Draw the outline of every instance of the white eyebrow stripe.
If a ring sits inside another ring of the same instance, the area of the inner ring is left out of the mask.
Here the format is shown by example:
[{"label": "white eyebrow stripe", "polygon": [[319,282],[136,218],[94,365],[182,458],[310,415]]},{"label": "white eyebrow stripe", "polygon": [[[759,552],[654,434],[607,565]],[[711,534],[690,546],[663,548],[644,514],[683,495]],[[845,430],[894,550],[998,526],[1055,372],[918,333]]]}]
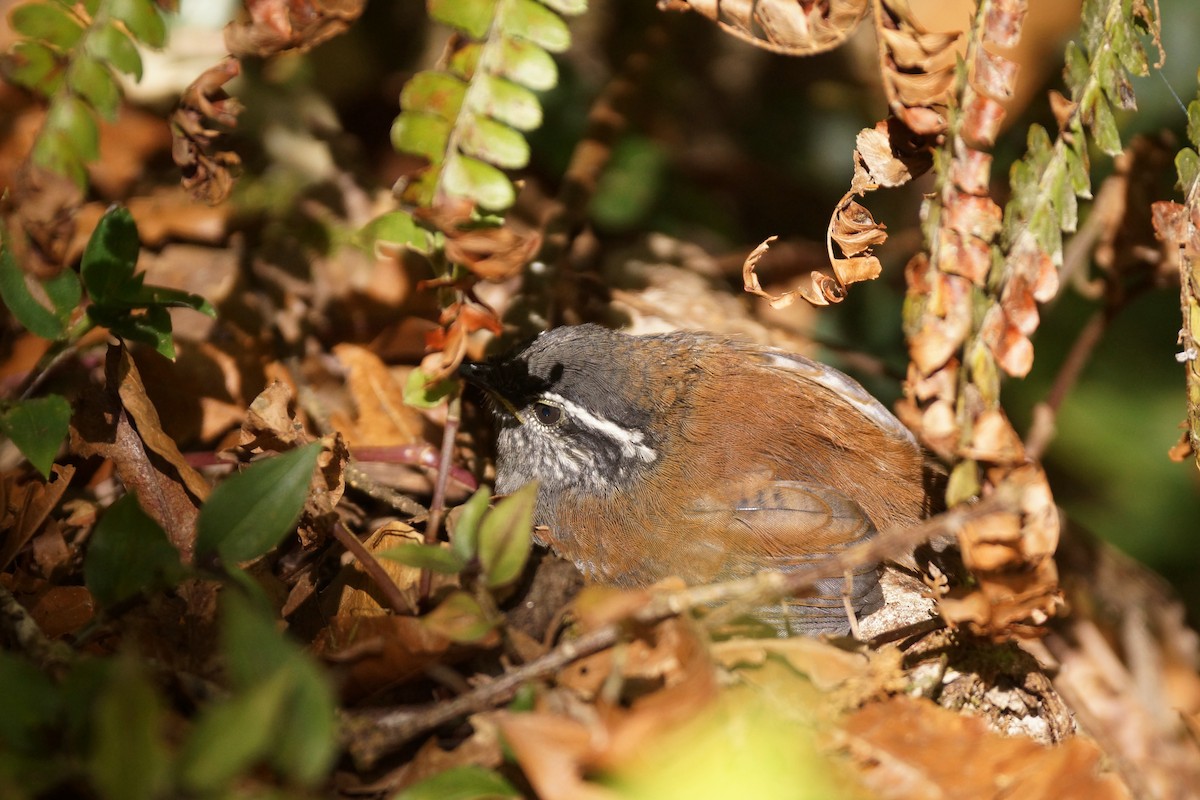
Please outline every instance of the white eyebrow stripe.
[{"label": "white eyebrow stripe", "polygon": [[657,459],[657,451],[644,443],[644,434],[640,431],[626,429],[615,423],[593,413],[556,393],[546,392],[541,396],[545,401],[559,406],[570,415],[572,419],[612,439],[620,445],[623,455],[629,458],[635,457],[649,464]]}]

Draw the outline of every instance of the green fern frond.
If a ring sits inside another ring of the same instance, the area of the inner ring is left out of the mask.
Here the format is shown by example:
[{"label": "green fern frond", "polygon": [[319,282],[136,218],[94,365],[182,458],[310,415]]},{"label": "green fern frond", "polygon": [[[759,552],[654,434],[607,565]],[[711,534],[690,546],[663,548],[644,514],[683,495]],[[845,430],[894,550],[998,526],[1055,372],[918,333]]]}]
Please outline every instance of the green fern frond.
[{"label": "green fern frond", "polygon": [[1149,33],[1157,38],[1157,21],[1149,4],[1130,5],[1122,0],[1085,0],[1082,13],[1081,42],[1071,42],[1067,48],[1064,75],[1073,105],[1059,137],[1053,142],[1045,129],[1034,124],[1029,130],[1027,154],[1013,166],[1010,176],[1013,196],[1005,211],[1003,246],[1007,253],[1020,248],[1022,238],[1032,237],[1038,248],[1049,255],[1056,267],[1061,265],[1063,232],[1075,232],[1078,220],[1077,198],[1091,199],[1088,150],[1089,131],[1096,146],[1108,155],[1116,156],[1123,150],[1113,108],[1132,111],[1137,107],[1129,75],[1148,75],[1149,63],[1141,38]]},{"label": "green fern frond", "polygon": [[165,42],[165,26],[157,6],[150,0],[87,0],[81,3],[68,3],[61,0],[39,0],[16,7],[10,15],[11,28],[22,37],[4,58],[3,67],[6,78],[48,98],[47,119],[34,144],[31,156],[33,163],[68,177],[83,189],[87,183],[85,165],[98,158],[99,134],[96,115],[114,121],[123,95],[114,73],[123,73],[141,80],[142,62],[135,42],[158,49]]},{"label": "green fern frond", "polygon": [[433,18],[456,29],[461,37],[441,69],[420,72],[407,83],[399,98],[402,111],[392,126],[392,143],[397,150],[424,157],[430,164],[396,189],[402,201],[415,206],[433,206],[441,196],[467,197],[486,210],[501,211],[512,205],[516,194],[512,183],[503,171],[523,168],[529,161],[529,147],[524,134],[542,125],[542,108],[535,92],[550,89],[557,83],[557,70],[550,53],[566,50],[571,38],[562,16],[582,13],[586,0],[429,0],[429,13]]}]

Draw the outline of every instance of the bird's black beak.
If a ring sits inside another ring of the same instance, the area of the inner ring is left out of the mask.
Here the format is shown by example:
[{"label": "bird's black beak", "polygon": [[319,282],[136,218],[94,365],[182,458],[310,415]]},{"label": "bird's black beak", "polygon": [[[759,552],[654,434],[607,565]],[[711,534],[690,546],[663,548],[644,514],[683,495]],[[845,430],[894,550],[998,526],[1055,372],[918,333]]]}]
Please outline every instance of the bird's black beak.
[{"label": "bird's black beak", "polygon": [[503,412],[517,420],[521,419],[513,403],[506,398],[498,386],[498,370],[496,364],[489,362],[463,362],[459,365],[458,375],[469,383],[482,389],[491,401],[492,408],[499,416]]}]

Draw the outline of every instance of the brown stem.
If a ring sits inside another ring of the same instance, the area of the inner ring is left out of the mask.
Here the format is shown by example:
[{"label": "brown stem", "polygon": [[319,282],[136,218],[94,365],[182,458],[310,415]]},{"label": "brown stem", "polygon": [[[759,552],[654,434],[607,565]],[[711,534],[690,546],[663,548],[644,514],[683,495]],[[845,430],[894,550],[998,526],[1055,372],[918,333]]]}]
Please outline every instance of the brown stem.
[{"label": "brown stem", "polygon": [[[445,512],[445,498],[455,441],[461,420],[461,394],[457,394],[449,400],[444,430],[440,460],[424,540],[427,545],[436,544]],[[427,570],[421,570],[419,596],[423,602],[429,595],[432,583],[432,574]]]}]

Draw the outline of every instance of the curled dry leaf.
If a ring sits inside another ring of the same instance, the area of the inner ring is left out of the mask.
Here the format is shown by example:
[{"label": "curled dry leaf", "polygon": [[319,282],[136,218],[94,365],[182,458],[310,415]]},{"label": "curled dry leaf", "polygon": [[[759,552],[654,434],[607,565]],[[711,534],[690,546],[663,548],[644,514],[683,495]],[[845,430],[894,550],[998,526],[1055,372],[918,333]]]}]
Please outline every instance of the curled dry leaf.
[{"label": "curled dry leaf", "polygon": [[522,224],[510,214],[500,226],[484,225],[473,219],[474,205],[468,198],[448,197],[432,208],[420,208],[413,215],[436,231],[442,232],[446,236],[445,253],[449,260],[466,268],[483,280],[502,281],[519,274],[538,252],[542,243],[541,233]]},{"label": "curled dry leaf", "polygon": [[945,131],[946,123],[942,110],[950,102],[954,79],[955,53],[952,46],[959,36],[959,32],[929,33],[915,20],[905,0],[877,0],[873,5],[883,83],[892,113],[909,128],[919,134],[935,135]]},{"label": "curled dry leaf", "polygon": [[232,190],[234,178],[232,172],[240,166],[241,158],[232,151],[216,149],[216,143],[226,132],[236,126],[237,118],[242,110],[240,102],[228,96],[222,87],[240,73],[240,62],[233,58],[229,58],[203,72],[185,91],[176,110],[171,117],[171,128],[174,139],[172,157],[183,173],[182,185],[196,197],[214,205],[226,199]]},{"label": "curled dry leaf", "polygon": [[659,0],[660,10],[692,10],[712,20],[728,33],[765,50],[788,55],[810,55],[834,49],[847,39],[867,13],[869,0]]},{"label": "curled dry leaf", "polygon": [[31,538],[36,534],[58,503],[75,473],[75,466],[54,464],[49,480],[33,479],[15,471],[6,471],[0,478],[0,530],[5,532],[0,542],[0,569],[4,569]]},{"label": "curled dry leaf", "polygon": [[366,0],[249,0],[245,3],[248,18],[230,23],[225,30],[225,43],[230,53],[237,57],[267,57],[290,51],[303,53],[344,32],[362,14]]}]

